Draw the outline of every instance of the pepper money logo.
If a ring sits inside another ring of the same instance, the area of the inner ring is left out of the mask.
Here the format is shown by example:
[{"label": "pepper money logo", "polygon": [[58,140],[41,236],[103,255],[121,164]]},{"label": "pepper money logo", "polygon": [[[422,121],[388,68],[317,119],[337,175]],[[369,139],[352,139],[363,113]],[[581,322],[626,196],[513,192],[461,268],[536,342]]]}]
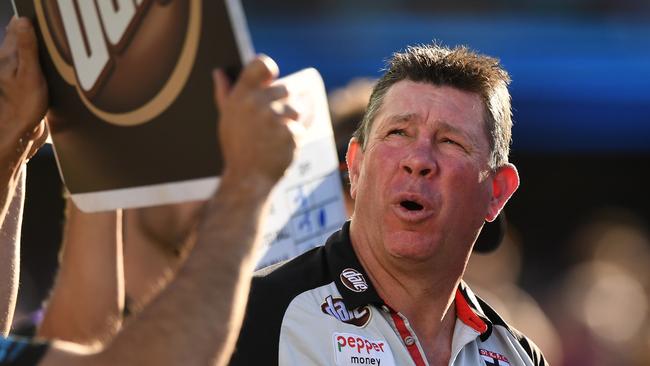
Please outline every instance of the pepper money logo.
[{"label": "pepper money logo", "polygon": [[201,28],[201,0],[34,0],[36,15],[47,50],[57,71],[66,82],[75,87],[82,102],[95,115],[108,123],[124,126],[132,126],[146,123],[164,111],[177,97],[186,83],[196,58]]},{"label": "pepper money logo", "polygon": [[348,333],[333,333],[334,359],[335,365],[340,366],[368,365],[387,366],[394,366],[395,362],[392,351],[384,339],[374,340],[361,335]]}]

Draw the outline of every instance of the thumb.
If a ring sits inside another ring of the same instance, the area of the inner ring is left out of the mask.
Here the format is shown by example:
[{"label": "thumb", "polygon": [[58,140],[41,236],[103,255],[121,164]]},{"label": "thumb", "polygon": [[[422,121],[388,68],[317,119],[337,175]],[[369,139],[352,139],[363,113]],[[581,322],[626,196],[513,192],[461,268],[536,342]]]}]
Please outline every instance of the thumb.
[{"label": "thumb", "polygon": [[17,18],[13,16],[11,20],[6,29],[5,36],[2,42],[1,48],[3,52],[3,54],[7,53],[11,53],[15,52],[17,40],[16,39],[16,28]]},{"label": "thumb", "polygon": [[214,96],[216,104],[218,109],[221,110],[229,93],[230,89],[230,82],[228,78],[224,72],[220,69],[215,69],[212,74],[214,87]]},{"label": "thumb", "polygon": [[40,66],[38,60],[38,47],[36,35],[30,21],[24,17],[16,19],[15,26],[15,32],[18,57],[18,70],[17,70],[19,77],[36,72],[40,72]]}]

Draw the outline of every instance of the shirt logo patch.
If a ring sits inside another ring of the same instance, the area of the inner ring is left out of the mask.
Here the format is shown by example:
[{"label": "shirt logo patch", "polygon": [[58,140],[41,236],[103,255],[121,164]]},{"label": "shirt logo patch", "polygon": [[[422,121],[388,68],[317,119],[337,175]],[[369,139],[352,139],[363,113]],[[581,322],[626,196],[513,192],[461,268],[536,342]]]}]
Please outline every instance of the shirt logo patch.
[{"label": "shirt logo patch", "polygon": [[500,354],[482,349],[479,349],[479,353],[487,366],[509,366],[510,364],[507,358]]},{"label": "shirt logo patch", "polygon": [[375,365],[394,366],[395,362],[390,348],[385,340],[372,340],[359,335],[347,333],[334,333],[333,337],[334,355],[335,365],[340,366]]},{"label": "shirt logo patch", "polygon": [[361,273],[354,269],[348,268],[342,271],[340,275],[340,279],[344,286],[350,290],[354,292],[363,292],[367,290],[368,286],[364,277]]},{"label": "shirt logo patch", "polygon": [[322,312],[335,318],[342,322],[360,327],[363,327],[367,325],[371,318],[371,309],[367,306],[359,307],[351,311],[347,309],[341,298],[333,298],[332,296],[328,296],[321,306]]}]

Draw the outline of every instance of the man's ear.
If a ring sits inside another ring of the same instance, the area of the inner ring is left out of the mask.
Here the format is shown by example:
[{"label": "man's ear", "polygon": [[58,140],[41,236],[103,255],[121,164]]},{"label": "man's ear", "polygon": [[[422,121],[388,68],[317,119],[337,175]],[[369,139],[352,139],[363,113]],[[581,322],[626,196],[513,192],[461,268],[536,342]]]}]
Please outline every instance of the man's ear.
[{"label": "man's ear", "polygon": [[360,170],[360,165],[363,158],[363,153],[362,148],[358,140],[354,137],[350,139],[346,155],[346,160],[350,182],[350,195],[353,200],[356,199],[357,184],[359,176]]},{"label": "man's ear", "polygon": [[505,205],[508,200],[519,186],[519,176],[516,167],[512,164],[509,163],[497,169],[497,170],[492,176],[492,196],[490,201],[486,218],[487,221],[492,222],[497,216]]}]

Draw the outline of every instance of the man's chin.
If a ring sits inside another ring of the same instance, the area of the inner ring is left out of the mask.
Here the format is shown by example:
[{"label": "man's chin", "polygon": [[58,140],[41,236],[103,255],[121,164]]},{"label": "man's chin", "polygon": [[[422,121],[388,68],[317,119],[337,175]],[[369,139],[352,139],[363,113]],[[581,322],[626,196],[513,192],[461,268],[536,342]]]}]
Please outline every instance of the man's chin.
[{"label": "man's chin", "polygon": [[395,258],[399,260],[420,262],[425,261],[436,255],[439,251],[439,241],[432,235],[427,235],[420,232],[408,231],[404,230],[387,234],[384,241],[387,251]]}]

